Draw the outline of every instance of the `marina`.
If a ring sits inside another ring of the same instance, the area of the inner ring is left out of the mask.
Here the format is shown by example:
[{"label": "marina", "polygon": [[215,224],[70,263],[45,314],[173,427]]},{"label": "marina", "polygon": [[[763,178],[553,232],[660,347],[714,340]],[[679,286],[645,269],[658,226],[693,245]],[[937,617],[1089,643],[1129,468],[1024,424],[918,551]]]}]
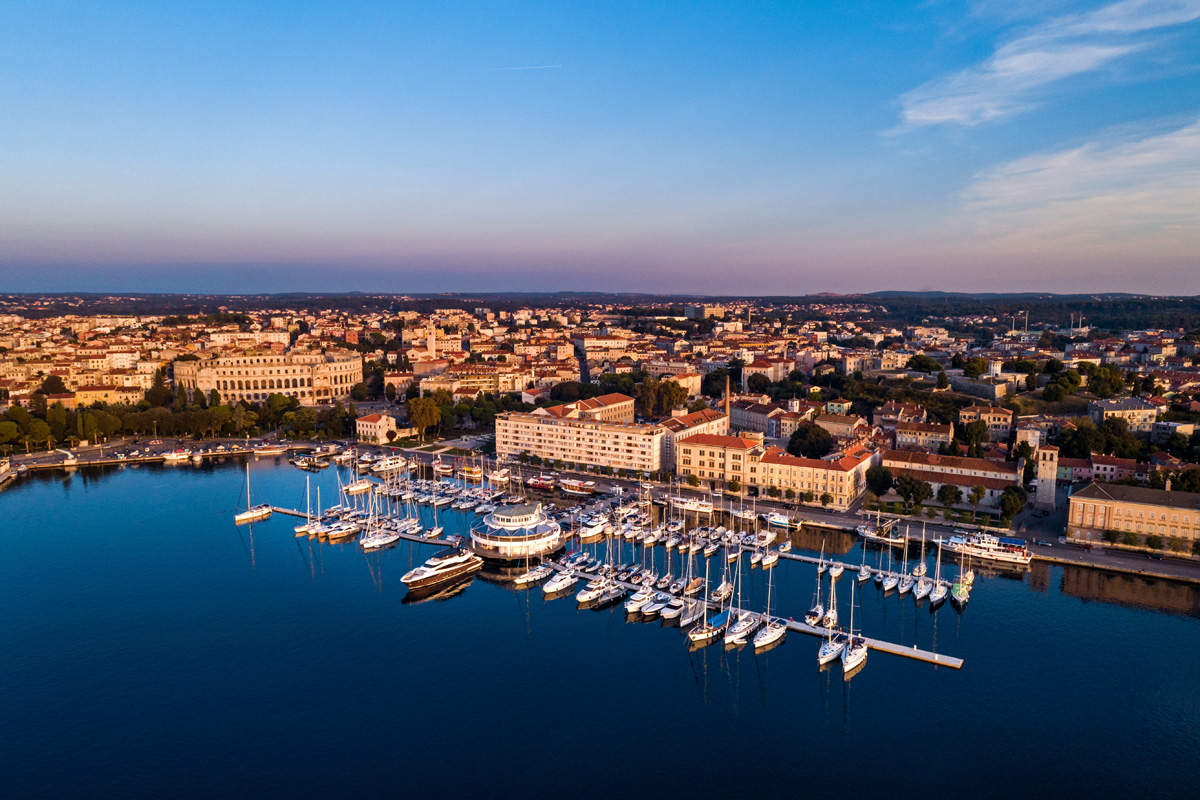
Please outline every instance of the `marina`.
[{"label": "marina", "polygon": [[[792,544],[772,569],[749,566],[754,547],[743,550],[741,600],[726,603],[756,616],[766,612],[786,623],[786,638],[763,649],[722,643],[690,648],[678,616],[623,609],[639,584],[618,580],[624,598],[599,609],[574,600],[592,578],[584,572],[557,594],[542,591],[554,576],[519,585],[525,561],[485,563],[477,572],[413,593],[400,580],[482,521],[475,510],[416,503],[421,532],[401,531],[393,544],[367,551],[357,540],[296,536],[292,528],[307,523],[306,482],[313,507],[339,505],[338,486],[357,480],[349,465],[306,473],[279,456],[249,459],[252,501],[272,503],[272,518],[235,527],[232,518],[245,494],[246,459],[40,472],[11,485],[0,498],[20,535],[6,528],[0,565],[8,672],[7,708],[24,735],[6,742],[4,754],[30,764],[51,763],[49,741],[74,750],[72,769],[43,771],[40,786],[61,792],[138,781],[130,796],[176,792],[177,749],[151,732],[185,725],[216,734],[191,737],[190,749],[203,764],[188,779],[198,790],[217,791],[231,768],[240,788],[371,792],[382,781],[407,781],[427,792],[498,793],[486,769],[436,782],[413,760],[389,761],[383,743],[413,733],[446,741],[477,726],[504,725],[494,758],[520,771],[554,768],[545,746],[579,730],[578,701],[555,703],[603,687],[620,687],[614,699],[588,713],[588,725],[616,734],[646,710],[671,716],[680,727],[731,736],[730,757],[753,758],[786,736],[813,742],[829,738],[862,748],[876,736],[880,706],[910,718],[936,707],[939,719],[985,719],[1012,712],[1015,697],[1039,713],[1002,731],[976,723],[955,734],[958,748],[930,748],[900,739],[859,777],[865,789],[885,792],[902,766],[918,758],[949,782],[967,781],[957,750],[1001,746],[1000,736],[1080,758],[1087,745],[1068,735],[1079,724],[1102,726],[1117,714],[1139,735],[1163,742],[1191,742],[1200,733],[1192,717],[1140,715],[1146,692],[1108,678],[1082,686],[1059,675],[1059,666],[1098,658],[1098,637],[1147,635],[1200,643],[1200,603],[1193,588],[1175,582],[1136,596],[1161,597],[1162,611],[1128,605],[1129,580],[1090,581],[1037,562],[1020,574],[977,567],[973,601],[961,613],[947,601],[937,609],[856,579],[863,563],[873,578],[881,551],[837,531],[796,529],[769,545]],[[612,735],[594,747],[594,757],[626,762],[647,791],[781,791],[779,781],[714,768],[669,777],[640,763],[638,738]],[[817,664],[825,629],[802,623],[822,560],[846,565],[838,581],[820,576],[825,595],[835,584],[842,626],[866,637],[869,656],[846,681],[840,663]],[[704,577],[703,553],[628,538],[614,513],[614,532],[580,543],[575,538],[551,561],[556,576],[568,573],[556,560],[571,553],[645,564],[677,581],[688,558]],[[355,746],[325,748],[325,760],[343,769],[337,785],[305,768],[303,752],[266,731],[283,718],[327,740],[353,728]],[[99,727],[133,713],[140,728],[120,738],[120,753],[134,745],[141,755],[132,771],[113,745],[81,751],[69,723],[83,707]],[[1066,771],[1044,764],[995,790],[973,784],[972,795],[997,797],[1069,778]],[[1103,794],[1134,788],[1123,769],[1101,768],[1097,776],[1070,774],[1080,790]],[[1186,698],[1195,691],[1185,664],[1153,664],[1154,683]],[[63,605],[102,612],[63,616],[66,627],[42,633],[36,622],[43,610]],[[1136,770],[1167,769],[1178,748],[1164,744],[1139,753]],[[269,772],[223,759],[232,744],[271,764]],[[202,703],[179,706],[177,686],[210,685]],[[379,670],[398,676],[387,681],[325,680],[327,676]],[[1117,675],[1146,667],[1120,652],[1106,656]],[[837,781],[817,776],[808,791],[821,797],[840,791]],[[505,711],[513,701],[538,710],[534,719],[514,721]],[[557,515],[580,501],[550,495],[542,500]],[[710,588],[729,563],[720,549],[711,558]],[[382,503],[375,476],[356,504]],[[454,700],[421,686],[466,686]],[[1169,782],[1162,796],[1186,796],[1190,787]],[[920,547],[909,547],[908,573],[914,569]],[[936,553],[929,552],[928,578],[936,576]],[[1061,652],[1053,665],[1034,653]],[[18,783],[19,795],[36,794],[30,784]],[[695,515],[675,535],[697,528]],[[365,756],[375,768],[353,769]]]}]

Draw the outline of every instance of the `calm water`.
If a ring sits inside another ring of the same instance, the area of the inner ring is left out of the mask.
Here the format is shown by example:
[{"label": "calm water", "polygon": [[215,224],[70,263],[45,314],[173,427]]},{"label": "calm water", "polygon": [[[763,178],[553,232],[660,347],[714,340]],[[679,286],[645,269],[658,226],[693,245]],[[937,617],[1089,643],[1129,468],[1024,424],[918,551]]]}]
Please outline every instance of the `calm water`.
[{"label": "calm water", "polygon": [[[625,621],[623,610],[578,610],[572,598],[545,601],[540,590],[517,592],[483,576],[443,602],[405,603],[400,576],[431,553],[428,546],[406,545],[366,556],[356,544],[325,545],[294,537],[288,516],[237,530],[231,518],[245,482],[240,461],[222,465],[130,468],[28,478],[0,494],[0,789],[5,797],[195,797],[216,795],[586,797],[633,791],[644,797],[783,794],[808,797],[889,796],[918,791],[1007,799],[1028,792],[1099,797],[1195,797],[1200,736],[1200,604],[1193,589],[1061,568],[1039,569],[1023,580],[983,576],[962,615],[947,604],[936,612],[867,584],[855,622],[868,634],[965,658],[960,672],[872,652],[863,671],[845,682],[839,669],[817,670],[817,640],[797,634],[764,655],[713,646],[690,654],[678,629]],[[254,499],[302,508],[305,475],[279,460],[252,464]],[[783,561],[775,571],[776,608],[799,618],[810,604],[816,578],[813,566]],[[862,556],[851,539],[837,537],[827,546],[855,566]],[[745,581],[751,604],[763,602],[765,578],[754,569]],[[849,618],[850,568],[838,584],[841,614]],[[820,533],[798,534],[798,551],[820,547]],[[328,470],[316,477],[327,503],[336,477]],[[463,515],[441,514],[448,529],[462,528]]]}]

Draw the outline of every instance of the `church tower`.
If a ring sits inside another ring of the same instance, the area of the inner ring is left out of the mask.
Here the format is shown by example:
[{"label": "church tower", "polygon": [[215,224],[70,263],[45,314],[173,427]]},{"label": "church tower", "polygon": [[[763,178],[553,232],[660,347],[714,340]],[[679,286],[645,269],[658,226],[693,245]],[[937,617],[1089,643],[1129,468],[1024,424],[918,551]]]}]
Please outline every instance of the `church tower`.
[{"label": "church tower", "polygon": [[1035,494],[1035,506],[1040,509],[1054,510],[1056,506],[1055,494],[1059,453],[1059,449],[1051,445],[1037,447],[1035,454],[1037,461],[1036,470],[1037,488]]}]

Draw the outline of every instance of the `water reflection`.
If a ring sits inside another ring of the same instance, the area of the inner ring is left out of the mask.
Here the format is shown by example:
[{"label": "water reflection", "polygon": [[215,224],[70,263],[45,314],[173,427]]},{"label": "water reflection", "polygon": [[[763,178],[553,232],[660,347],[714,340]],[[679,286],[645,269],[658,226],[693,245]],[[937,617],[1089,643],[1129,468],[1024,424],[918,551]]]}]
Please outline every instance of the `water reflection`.
[{"label": "water reflection", "polygon": [[1185,583],[1072,566],[1063,566],[1061,590],[1065,594],[1087,600],[1097,600],[1108,603],[1200,617],[1200,587]]}]

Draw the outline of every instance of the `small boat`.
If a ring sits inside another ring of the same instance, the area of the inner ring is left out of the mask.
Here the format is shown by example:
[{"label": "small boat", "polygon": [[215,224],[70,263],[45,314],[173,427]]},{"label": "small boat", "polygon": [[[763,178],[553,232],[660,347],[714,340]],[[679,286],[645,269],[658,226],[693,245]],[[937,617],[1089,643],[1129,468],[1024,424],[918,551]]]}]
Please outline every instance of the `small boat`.
[{"label": "small boat", "polygon": [[520,586],[537,583],[551,576],[555,572],[549,565],[541,564],[518,575],[512,580],[516,585]]},{"label": "small boat", "polygon": [[843,574],[844,570],[844,565],[841,561],[831,563],[829,570],[830,579],[835,580]]},{"label": "small boat", "polygon": [[594,481],[588,481],[577,479],[562,479],[559,483],[560,488],[564,493],[582,496],[590,496],[595,493],[595,485]]},{"label": "small boat", "polygon": [[695,626],[688,633],[689,641],[694,644],[706,645],[715,640],[730,622],[730,612],[726,610],[719,613],[710,619]]},{"label": "small boat", "polygon": [[255,506],[250,505],[250,497],[249,464],[247,464],[246,471],[246,488],[247,510],[236,514],[234,520],[237,525],[249,523],[270,517],[274,511],[270,504],[262,504]]},{"label": "small boat", "polygon": [[847,641],[845,634],[841,631],[836,632],[832,629],[830,629],[826,638],[822,643],[819,649],[818,656],[818,663],[822,666],[831,662],[839,657],[844,649]]},{"label": "small boat", "polygon": [[763,556],[760,565],[763,569],[769,569],[776,565],[780,558],[779,552],[775,550],[768,550]]},{"label": "small boat", "polygon": [[848,640],[842,653],[843,673],[848,674],[865,662],[868,649],[866,640],[860,636],[855,636],[853,625],[854,607],[853,584],[850,589],[852,593],[851,604],[851,621],[850,628],[847,633]]}]

